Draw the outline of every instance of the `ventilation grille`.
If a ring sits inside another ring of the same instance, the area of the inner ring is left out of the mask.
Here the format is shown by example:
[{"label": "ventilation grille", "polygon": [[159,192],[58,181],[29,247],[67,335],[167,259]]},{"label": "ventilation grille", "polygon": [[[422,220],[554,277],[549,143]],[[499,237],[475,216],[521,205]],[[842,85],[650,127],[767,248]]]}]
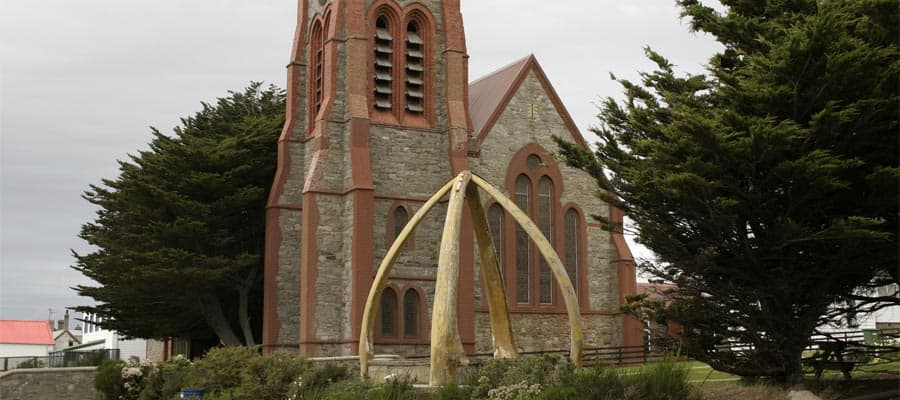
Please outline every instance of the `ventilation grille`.
[{"label": "ventilation grille", "polygon": [[393,38],[390,34],[386,20],[382,17],[377,20],[375,35],[374,88],[374,105],[377,109],[388,110],[392,108],[392,95],[393,67],[392,58],[393,52],[392,48],[393,42]]},{"label": "ventilation grille", "polygon": [[405,93],[406,99],[406,110],[411,113],[418,114],[424,113],[424,107],[423,103],[424,97],[424,43],[419,34],[418,26],[414,23],[410,23],[407,29],[406,42],[406,89]]}]

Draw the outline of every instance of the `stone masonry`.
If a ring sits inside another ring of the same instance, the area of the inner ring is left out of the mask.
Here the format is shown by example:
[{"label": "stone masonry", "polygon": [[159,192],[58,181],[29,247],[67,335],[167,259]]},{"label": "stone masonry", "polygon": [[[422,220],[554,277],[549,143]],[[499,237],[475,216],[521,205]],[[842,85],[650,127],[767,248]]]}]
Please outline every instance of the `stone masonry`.
[{"label": "stone masonry", "polygon": [[[288,100],[286,123],[279,142],[278,168],[267,210],[263,344],[265,351],[288,351],[310,356],[343,356],[356,354],[363,307],[376,270],[394,238],[393,215],[400,208],[411,217],[436,190],[462,170],[469,169],[512,197],[512,180],[527,154],[539,154],[555,180],[554,219],[560,219],[565,210],[578,209],[583,238],[553,237],[559,253],[566,240],[578,240],[583,270],[579,296],[587,346],[640,344],[640,331],[617,311],[621,301],[634,291],[634,266],[624,242],[591,220],[593,214],[616,218],[609,206],[594,196],[595,184],[590,176],[553,160],[553,134],[585,144],[536,60],[531,56],[488,76],[480,84],[468,82],[466,46],[458,0],[300,0],[292,56],[287,68]],[[446,198],[423,220],[391,271],[389,286],[399,295],[413,289],[421,299],[417,321],[425,321],[415,335],[375,336],[376,353],[427,355],[437,261],[446,204]],[[469,353],[490,350],[491,338],[486,307],[481,302],[479,267],[471,233],[471,221],[465,217],[461,245],[459,328],[464,347]],[[552,350],[568,348],[568,318],[559,298],[551,304],[515,304],[510,295],[516,344],[523,350]],[[421,91],[423,112],[405,106],[411,91]],[[377,96],[391,99],[390,109],[376,105],[376,82],[392,87],[392,92],[379,87]],[[422,65],[408,66],[421,53]],[[503,270],[516,271],[510,259]],[[376,62],[377,53],[389,59]]]}]

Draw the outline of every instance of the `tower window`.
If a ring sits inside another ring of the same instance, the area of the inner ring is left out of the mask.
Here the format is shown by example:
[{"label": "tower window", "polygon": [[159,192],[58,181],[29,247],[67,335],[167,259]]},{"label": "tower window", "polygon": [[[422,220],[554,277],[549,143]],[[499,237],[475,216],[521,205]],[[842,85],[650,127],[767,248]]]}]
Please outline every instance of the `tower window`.
[{"label": "tower window", "polygon": [[310,120],[313,120],[321,109],[324,96],[324,29],[321,21],[317,20],[314,24],[311,32],[310,51],[310,78],[309,92],[310,90],[309,100]]},{"label": "tower window", "polygon": [[390,32],[389,22],[385,16],[379,16],[376,22],[376,28],[374,38],[375,43],[374,78],[374,105],[377,109],[388,110],[392,109],[393,81],[393,37]]},{"label": "tower window", "polygon": [[423,103],[424,97],[424,42],[420,34],[420,29],[417,21],[411,21],[407,24],[406,41],[406,83],[405,93],[406,101],[406,110],[411,113],[416,114],[420,114],[424,113],[424,107]]}]

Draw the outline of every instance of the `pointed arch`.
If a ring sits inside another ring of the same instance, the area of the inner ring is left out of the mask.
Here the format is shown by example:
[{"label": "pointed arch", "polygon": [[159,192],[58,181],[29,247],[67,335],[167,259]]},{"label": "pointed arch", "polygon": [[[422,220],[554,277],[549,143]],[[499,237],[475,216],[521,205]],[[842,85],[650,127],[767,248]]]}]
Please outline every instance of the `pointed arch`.
[{"label": "pointed arch", "polygon": [[396,67],[401,63],[400,50],[400,41],[402,37],[400,12],[395,2],[380,0],[371,6],[369,27],[370,49],[370,64],[369,94],[370,98],[369,106],[374,120],[387,123],[396,123],[400,115],[399,111],[400,97],[397,84],[401,77],[400,70]]}]

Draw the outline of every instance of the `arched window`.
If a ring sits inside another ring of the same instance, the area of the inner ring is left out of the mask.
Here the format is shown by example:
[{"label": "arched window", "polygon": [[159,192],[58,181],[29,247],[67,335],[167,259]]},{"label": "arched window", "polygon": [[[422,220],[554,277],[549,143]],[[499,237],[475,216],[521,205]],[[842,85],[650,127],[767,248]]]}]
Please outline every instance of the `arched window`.
[{"label": "arched window", "polygon": [[324,84],[324,29],[320,20],[315,20],[311,33],[310,50],[311,69],[310,74],[310,105],[310,122],[314,119],[322,107]]},{"label": "arched window", "polygon": [[406,41],[406,85],[405,92],[407,112],[414,114],[423,114],[425,109],[423,104],[424,96],[424,75],[425,71],[424,54],[424,42],[421,36],[419,24],[415,21],[411,21],[407,24]]},{"label": "arched window", "polygon": [[[516,224],[515,239],[516,269],[516,303],[530,303],[531,299],[530,295],[532,260],[532,245],[527,233],[519,224]],[[518,207],[528,213],[531,208],[531,180],[525,175],[519,175],[516,180],[515,187],[515,202]]]},{"label": "arched window", "polygon": [[569,209],[565,215],[565,265],[567,273],[574,287],[577,295],[579,291],[579,285],[578,276],[580,267],[579,262],[580,243],[581,239],[580,218],[578,212],[574,209]]},{"label": "arched window", "polygon": [[[535,142],[526,145],[513,156],[507,171],[507,189],[515,203],[528,217],[561,258],[565,253],[566,233],[564,224],[565,210],[561,206],[560,196],[564,191],[564,184],[560,170],[550,154]],[[499,261],[504,262],[505,282],[510,285],[508,300],[512,309],[522,311],[546,311],[552,309],[561,311],[564,306],[556,294],[558,288],[552,269],[539,251],[535,241],[530,238],[518,223],[513,224],[507,223],[507,227],[500,229],[507,237],[494,240],[506,242],[506,259]],[[489,224],[493,230],[496,224],[501,224],[489,219]],[[508,216],[499,209],[495,212]]]},{"label": "arched window", "polygon": [[404,228],[408,221],[408,213],[404,207],[395,207],[393,214],[393,236],[395,240],[400,234]]},{"label": "arched window", "polygon": [[386,287],[381,297],[380,318],[380,334],[384,337],[393,337],[397,336],[396,316],[397,306],[398,305],[396,292],[391,287]]},{"label": "arched window", "polygon": [[393,51],[394,39],[391,33],[391,29],[388,18],[382,15],[377,18],[374,39],[375,44],[374,49],[374,107],[378,110],[390,110],[392,107],[393,87]]},{"label": "arched window", "polygon": [[[545,176],[540,178],[538,185],[536,214],[534,219],[545,238],[553,244],[553,237],[552,233],[553,229],[553,183],[549,177]],[[553,301],[553,282],[551,270],[543,257],[540,257],[539,278],[538,288],[540,303],[545,304],[551,304]]]},{"label": "arched window", "polygon": [[419,336],[419,329],[420,297],[418,293],[415,289],[407,289],[404,295],[403,306],[404,337],[409,338],[414,338]]}]

